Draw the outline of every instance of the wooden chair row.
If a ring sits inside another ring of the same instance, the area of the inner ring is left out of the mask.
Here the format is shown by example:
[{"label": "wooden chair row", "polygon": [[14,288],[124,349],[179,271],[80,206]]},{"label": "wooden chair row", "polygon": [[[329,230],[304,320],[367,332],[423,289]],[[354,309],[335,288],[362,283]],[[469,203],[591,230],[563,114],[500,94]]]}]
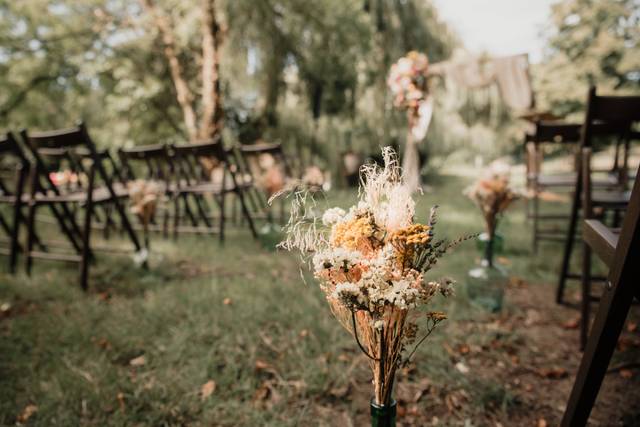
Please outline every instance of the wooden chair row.
[{"label": "wooden chair row", "polygon": [[[128,182],[138,178],[160,182],[174,209],[171,216],[166,209],[162,229],[168,235],[168,221],[172,219],[174,236],[181,232],[217,232],[222,243],[224,237],[226,213],[225,200],[228,195],[235,195],[234,201],[253,236],[258,236],[253,218],[266,204],[258,197],[253,176],[245,169],[246,157],[264,152],[285,159],[281,147],[277,145],[225,149],[221,140],[185,145],[160,145],[118,150],[117,157],[97,148],[84,125],[80,124],[74,128],[45,132],[21,132],[22,145],[11,133],[0,141],[0,227],[8,237],[0,252],[9,255],[9,269],[14,273],[19,253],[25,255],[27,273],[31,271],[34,258],[80,263],[80,283],[83,289],[88,288],[88,270],[95,251],[91,236],[92,229],[103,227],[106,238],[110,229],[118,229],[127,235],[136,253],[144,249],[136,232],[140,227],[133,223],[127,214]],[[63,242],[45,242],[37,230],[36,219],[44,220],[40,213],[43,208],[51,213],[51,220],[63,237]],[[75,177],[74,185],[55,183],[51,174],[64,168]],[[211,163],[221,170],[220,181],[211,180]],[[27,234],[26,242],[20,243],[20,225],[26,226]],[[212,215],[212,209],[205,199],[212,199],[218,210],[217,215]],[[213,226],[212,219],[218,219],[218,226]],[[184,220],[190,220],[191,224],[185,225]]]},{"label": "wooden chair row", "polygon": [[[568,427],[586,425],[628,313],[634,299],[640,299],[640,289],[637,280],[640,268],[637,259],[640,254],[640,183],[636,172],[632,191],[627,191],[627,177],[626,159],[630,141],[638,139],[638,134],[635,130],[640,123],[640,96],[599,96],[594,88],[590,88],[587,100],[587,109],[585,119],[580,131],[580,154],[569,226],[565,242],[565,249],[557,292],[557,301],[562,302],[566,279],[579,278],[581,282],[581,300],[580,345],[584,352],[570,397],[561,424]],[[606,191],[596,187],[593,181],[592,153],[594,149],[594,140],[604,135],[616,137],[626,147],[619,178],[620,186]],[[574,276],[569,274],[569,264],[574,244],[574,235],[581,215],[584,219],[582,226],[582,274]],[[603,261],[608,271],[602,281],[604,285],[598,299],[593,298],[591,286],[593,254]],[[590,320],[591,303],[595,300],[599,301],[599,308],[592,326]],[[606,225],[607,212],[612,213],[610,226]],[[606,128],[607,132],[600,132],[597,127]]]}]

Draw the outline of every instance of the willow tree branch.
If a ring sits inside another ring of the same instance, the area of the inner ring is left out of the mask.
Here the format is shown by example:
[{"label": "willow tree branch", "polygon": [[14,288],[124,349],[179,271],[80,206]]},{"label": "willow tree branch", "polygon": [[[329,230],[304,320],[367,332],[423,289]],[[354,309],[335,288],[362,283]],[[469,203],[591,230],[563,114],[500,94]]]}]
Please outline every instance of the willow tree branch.
[{"label": "willow tree branch", "polygon": [[169,64],[170,73],[176,90],[177,100],[182,110],[186,129],[191,140],[196,140],[198,135],[196,121],[196,116],[193,104],[194,97],[183,75],[183,70],[177,56],[177,51],[174,34],[168,19],[165,15],[160,12],[152,0],[140,0],[142,5],[148,12],[151,16],[156,27],[161,36],[162,42],[164,47],[163,52]]},{"label": "willow tree branch", "polygon": [[55,80],[56,76],[46,75],[40,75],[34,77],[18,92],[11,97],[5,104],[0,107],[0,118],[5,118],[15,109],[24,102],[29,92],[37,86],[42,83],[50,81]]},{"label": "willow tree branch", "polygon": [[202,38],[202,113],[199,132],[200,138],[205,139],[212,137],[218,132],[221,126],[222,114],[222,109],[219,68],[220,62],[220,53],[221,29],[217,19],[215,7],[215,0],[202,0],[202,22],[201,26]]}]

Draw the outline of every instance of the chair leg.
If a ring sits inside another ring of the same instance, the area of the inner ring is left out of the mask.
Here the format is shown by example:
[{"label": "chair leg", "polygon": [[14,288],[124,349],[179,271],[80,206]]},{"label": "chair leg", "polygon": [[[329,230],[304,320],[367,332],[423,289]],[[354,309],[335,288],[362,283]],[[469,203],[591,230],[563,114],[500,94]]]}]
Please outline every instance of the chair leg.
[{"label": "chair leg", "polygon": [[[575,190],[572,207],[572,212],[565,242],[565,245],[556,294],[556,301],[558,304],[562,304],[564,299],[564,291],[566,284],[567,276],[569,271],[571,256],[573,249],[578,220],[578,212],[580,204],[581,185],[578,183]],[[582,180],[580,176],[578,180]]]},{"label": "chair leg", "polygon": [[581,299],[581,310],[580,333],[580,351],[584,350],[587,340],[590,321],[591,291],[591,265],[592,253],[591,249],[587,244],[583,244],[582,269],[582,275],[581,282],[582,286]]},{"label": "chair leg", "polygon": [[10,249],[9,270],[11,274],[14,274],[16,270],[17,258],[18,253],[20,249],[18,240],[19,240],[20,219],[20,215],[21,203],[17,202],[15,206],[14,206],[13,225],[11,229],[10,242]]},{"label": "chair leg", "polygon": [[221,245],[224,241],[224,240],[225,216],[226,218],[225,210],[225,206],[226,192],[225,194],[224,190],[220,196],[220,201],[219,205],[220,209],[219,230],[219,241]]},{"label": "chair leg", "polygon": [[162,232],[164,239],[168,238],[169,232],[169,209],[167,205],[165,205],[164,213],[163,214],[163,219]]},{"label": "chair leg", "polygon": [[611,289],[607,289],[603,294],[586,346],[563,418],[561,422],[562,427],[584,426],[586,424],[609,364],[632,303],[634,290],[632,286],[636,283],[634,273],[625,277],[621,277],[619,283],[614,283]]},{"label": "chair leg", "polygon": [[90,259],[89,253],[90,237],[91,232],[90,227],[92,214],[91,209],[87,205],[87,210],[85,219],[85,223],[83,239],[83,246],[81,264],[81,268],[80,283],[81,287],[85,292],[88,288],[88,275]]},{"label": "chair leg", "polygon": [[91,171],[89,178],[89,186],[87,204],[86,202],[85,217],[82,244],[82,251],[81,268],[80,283],[81,287],[85,292],[88,288],[88,280],[89,264],[91,259],[90,252],[91,221],[93,214],[93,199],[92,201],[94,177],[95,172]]},{"label": "chair leg", "polygon": [[243,219],[246,219],[248,223],[253,236],[255,239],[259,238],[252,218],[248,210],[244,199],[242,190],[238,189],[237,188],[236,193],[239,199],[243,215]]},{"label": "chair leg", "polygon": [[534,187],[533,199],[532,197],[531,204],[532,216],[533,234],[532,239],[533,237],[532,245],[533,255],[537,254],[538,250],[538,244],[539,222],[539,206],[538,189]]},{"label": "chair leg", "polygon": [[27,244],[25,256],[25,260],[26,264],[25,266],[27,275],[31,274],[33,259],[32,254],[34,241],[35,231],[35,226],[36,204],[32,201],[29,205],[28,213],[27,232]]},{"label": "chair leg", "polygon": [[206,227],[210,229],[212,226],[211,222],[207,216],[207,213],[205,207],[205,201],[203,196],[199,195],[195,195],[195,201],[197,210],[200,217],[203,221],[204,222]]},{"label": "chair leg", "polygon": [[178,231],[180,220],[180,196],[175,194],[174,199],[174,217],[173,232],[173,236],[174,240],[178,240]]}]

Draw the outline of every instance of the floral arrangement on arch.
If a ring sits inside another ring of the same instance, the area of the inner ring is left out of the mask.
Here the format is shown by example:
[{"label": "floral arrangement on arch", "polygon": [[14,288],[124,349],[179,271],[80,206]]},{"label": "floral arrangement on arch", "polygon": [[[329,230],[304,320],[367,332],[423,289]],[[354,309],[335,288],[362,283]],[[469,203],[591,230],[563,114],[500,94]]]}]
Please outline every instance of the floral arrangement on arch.
[{"label": "floral arrangement on arch", "polygon": [[403,167],[407,187],[414,192],[420,189],[420,163],[417,143],[424,139],[428,131],[433,111],[433,97],[429,95],[428,84],[429,61],[426,55],[415,51],[411,51],[391,66],[387,80],[387,84],[393,96],[394,107],[407,111],[408,129],[406,143],[404,148]]},{"label": "floral arrangement on arch", "polygon": [[490,239],[494,237],[498,221],[501,215],[510,207],[513,202],[519,198],[518,194],[510,188],[510,170],[508,166],[500,163],[494,163],[485,173],[485,174],[464,191],[464,194],[472,200],[480,209],[484,217],[486,230]]},{"label": "floral arrangement on arch", "polygon": [[383,149],[384,167],[366,165],[361,168],[361,184],[358,203],[347,210],[332,207],[317,217],[315,201],[308,192],[297,191],[293,200],[291,218],[285,229],[287,238],[279,245],[286,250],[298,249],[305,256],[312,254],[313,273],[323,291],[333,314],[354,337],[359,347],[368,358],[373,377],[375,405],[386,406],[392,405],[392,389],[397,368],[409,361],[418,347],[447,316],[442,312],[425,310],[437,295],[450,296],[453,292],[451,279],[428,280],[426,275],[449,249],[471,236],[464,237],[451,241],[436,238],[436,207],[432,208],[428,222],[424,224],[415,222],[415,203],[403,181],[395,152],[389,147]]},{"label": "floral arrangement on arch", "polygon": [[392,65],[387,80],[387,84],[393,96],[393,102],[395,107],[408,110],[412,116],[417,116],[421,103],[427,99],[428,93],[427,79],[429,62],[426,55],[416,51],[412,51]]}]

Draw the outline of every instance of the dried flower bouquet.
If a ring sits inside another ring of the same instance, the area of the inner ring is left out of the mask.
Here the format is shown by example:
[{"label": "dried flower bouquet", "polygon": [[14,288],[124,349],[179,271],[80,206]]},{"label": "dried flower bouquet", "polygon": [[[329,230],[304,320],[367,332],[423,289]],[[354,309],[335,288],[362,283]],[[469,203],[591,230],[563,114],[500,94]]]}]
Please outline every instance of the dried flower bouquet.
[{"label": "dried flower bouquet", "polygon": [[377,405],[388,406],[392,401],[392,391],[396,370],[401,364],[409,361],[417,348],[446,317],[445,313],[426,310],[435,295],[448,296],[452,294],[453,280],[446,278],[434,281],[426,280],[426,275],[449,249],[471,236],[462,237],[451,242],[435,238],[436,207],[432,208],[427,224],[414,223],[415,203],[403,181],[394,150],[386,147],[383,151],[385,166],[381,168],[375,165],[364,165],[361,170],[361,184],[358,204],[346,211],[339,208],[330,208],[320,217],[315,214],[315,202],[307,191],[295,191],[290,220],[286,228],[287,236],[280,246],[288,250],[299,249],[306,257],[311,253],[314,274],[325,294],[333,314],[354,337],[362,352],[368,357],[373,376],[374,400]]},{"label": "dried flower bouquet", "polygon": [[498,220],[501,214],[505,212],[518,197],[518,194],[511,189],[509,183],[509,169],[501,166],[495,166],[488,169],[484,176],[479,179],[473,184],[465,190],[465,194],[479,207],[485,220],[486,231],[490,239],[494,236]]}]

